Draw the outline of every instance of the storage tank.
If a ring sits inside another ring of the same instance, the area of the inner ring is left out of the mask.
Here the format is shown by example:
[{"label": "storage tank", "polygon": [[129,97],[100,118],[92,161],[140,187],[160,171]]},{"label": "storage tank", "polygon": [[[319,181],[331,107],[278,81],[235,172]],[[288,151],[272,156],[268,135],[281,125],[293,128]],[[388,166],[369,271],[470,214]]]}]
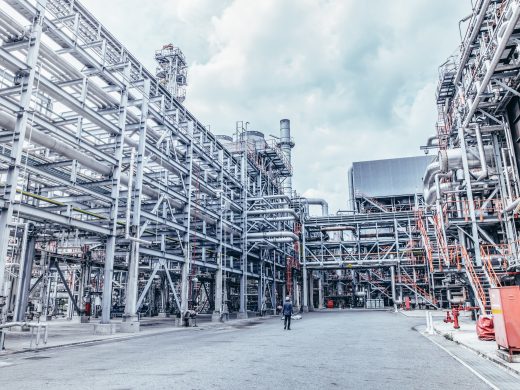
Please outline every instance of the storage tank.
[{"label": "storage tank", "polygon": [[265,137],[263,133],[258,131],[252,131],[248,130],[240,134],[240,139],[241,141],[245,140],[250,143],[254,144],[255,148],[258,149],[263,149],[265,145]]}]

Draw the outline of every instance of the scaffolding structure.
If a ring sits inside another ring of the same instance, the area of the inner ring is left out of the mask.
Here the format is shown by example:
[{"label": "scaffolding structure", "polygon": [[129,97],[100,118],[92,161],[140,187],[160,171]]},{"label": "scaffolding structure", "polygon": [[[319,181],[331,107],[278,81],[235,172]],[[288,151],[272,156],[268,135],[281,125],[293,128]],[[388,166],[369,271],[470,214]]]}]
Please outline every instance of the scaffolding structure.
[{"label": "scaffolding structure", "polygon": [[[168,44],[155,54],[161,71],[152,75],[79,1],[57,0],[4,0],[0,10],[0,292],[1,321],[19,321],[29,316],[77,316],[86,322],[92,316],[101,316],[98,332],[113,332],[111,317],[123,316],[122,331],[139,331],[139,316],[182,314],[192,311],[211,314],[216,321],[234,312],[246,318],[248,311],[274,311],[284,295],[286,258],[300,259],[294,244],[299,238],[294,229],[303,215],[290,207],[292,189],[283,194],[291,178],[290,150],[284,150],[273,140],[255,142],[242,123],[237,126],[238,137],[225,144],[204,126],[181,104],[186,80],[186,62],[180,50]],[[281,137],[290,134],[289,120],[281,120]]]},{"label": "scaffolding structure", "polygon": [[155,59],[158,64],[156,70],[156,77],[160,84],[165,87],[168,92],[180,103],[184,102],[186,96],[187,76],[188,67],[185,56],[181,50],[170,43],[165,45],[159,50],[155,51]]},{"label": "scaffolding structure", "polygon": [[430,287],[429,279],[430,275],[425,248],[421,241],[421,234],[416,223],[417,213],[416,202],[423,202],[414,195],[385,197],[373,197],[356,191],[353,201],[354,210],[339,212],[335,215],[325,215],[305,218],[306,235],[303,267],[309,270],[310,298],[310,307],[322,308],[327,304],[342,308],[350,307],[379,308],[403,304],[406,298],[417,307],[439,308],[443,303],[438,300]]}]

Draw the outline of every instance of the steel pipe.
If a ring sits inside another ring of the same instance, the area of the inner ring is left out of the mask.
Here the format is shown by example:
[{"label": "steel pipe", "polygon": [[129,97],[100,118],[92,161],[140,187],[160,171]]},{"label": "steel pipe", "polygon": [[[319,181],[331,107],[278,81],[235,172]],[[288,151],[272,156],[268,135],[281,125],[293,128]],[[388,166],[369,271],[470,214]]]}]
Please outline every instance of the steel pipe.
[{"label": "steel pipe", "polygon": [[480,130],[480,126],[477,124],[475,128],[475,133],[476,137],[480,163],[481,167],[481,172],[476,181],[480,181],[488,176],[488,166],[486,160],[483,142],[482,139],[481,131]]},{"label": "steel pipe", "polygon": [[298,235],[292,232],[288,231],[273,231],[271,232],[270,232],[248,233],[247,236],[248,240],[251,239],[260,238],[264,239],[277,238],[290,238],[294,241],[298,241],[299,239]]},{"label": "steel pipe", "polygon": [[320,205],[322,209],[322,216],[326,216],[329,214],[328,209],[328,205],[327,201],[321,198],[313,198],[299,197],[294,200],[294,202],[299,203],[303,203],[307,205],[308,208],[308,205]]},{"label": "steel pipe", "polygon": [[502,30],[498,32],[497,37],[498,45],[496,48],[492,59],[487,66],[487,70],[484,77],[481,82],[477,87],[475,98],[471,103],[470,107],[462,126],[463,128],[467,128],[471,122],[473,116],[477,109],[481,99],[483,91],[486,89],[491,79],[507,45],[510,37],[514,30],[520,16],[520,7],[517,2],[512,2],[510,8],[504,12],[505,16],[508,12],[512,12],[510,18],[501,26]]},{"label": "steel pipe", "polygon": [[298,214],[292,209],[286,208],[282,209],[273,209],[255,210],[251,210],[247,211],[247,215],[254,215],[273,214],[288,214],[293,215],[295,219],[298,218]]},{"label": "steel pipe", "polygon": [[[478,17],[469,37],[466,41],[467,44],[464,47],[463,52],[460,59],[460,64],[465,64],[470,54],[470,49],[472,48],[472,44],[475,39],[477,35],[481,30],[480,27],[486,15],[487,8],[489,7],[491,0],[485,0],[479,10]],[[454,84],[457,85],[461,79],[463,67],[459,66],[454,80]]]}]

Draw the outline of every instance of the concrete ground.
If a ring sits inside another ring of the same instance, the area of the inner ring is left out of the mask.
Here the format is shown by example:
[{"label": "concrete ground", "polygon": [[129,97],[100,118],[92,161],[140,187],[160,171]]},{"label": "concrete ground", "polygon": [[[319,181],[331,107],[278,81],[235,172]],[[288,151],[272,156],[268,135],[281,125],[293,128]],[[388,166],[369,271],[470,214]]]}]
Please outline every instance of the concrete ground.
[{"label": "concrete ground", "polygon": [[[291,331],[284,331],[282,322],[277,318],[236,322],[218,326],[205,326],[122,340],[111,340],[98,343],[0,356],[0,389],[64,388],[87,389],[95,388],[110,389],[275,389],[279,388],[300,389],[423,389],[483,389],[494,387],[483,381],[447,352],[413,329],[415,325],[424,324],[423,318],[405,317],[398,313],[343,310],[332,312],[318,312],[305,314],[302,320],[294,321]],[[481,358],[486,364],[495,365]]]},{"label": "concrete ground", "polygon": [[[94,325],[100,322],[97,318],[88,323],[80,323],[79,320],[56,319],[44,323],[48,326],[48,335],[46,345],[43,341],[43,327],[42,329],[41,338],[38,346],[35,345],[36,339],[36,335],[28,331],[24,331],[14,328],[6,333],[6,339],[4,345],[5,350],[0,353],[0,357],[4,354],[23,352],[29,350],[32,344],[32,349],[43,349],[51,347],[57,347],[70,345],[105,341],[117,339],[124,339],[181,330],[182,328],[175,327],[175,318],[172,317],[164,318],[155,317],[142,319],[140,323],[140,332],[136,334],[119,332],[121,323],[121,319],[116,319],[112,320],[116,327],[117,333],[110,335],[106,335],[94,334]],[[198,323],[201,327],[207,325],[210,321],[210,317],[206,316],[198,319]]]},{"label": "concrete ground", "polygon": [[472,321],[468,318],[461,318],[459,322],[460,328],[455,330],[452,323],[444,323],[442,319],[434,320],[434,329],[437,333],[474,352],[516,374],[520,375],[520,363],[510,363],[500,358],[497,354],[497,345],[495,341],[487,341],[479,340],[476,331],[476,322]]}]

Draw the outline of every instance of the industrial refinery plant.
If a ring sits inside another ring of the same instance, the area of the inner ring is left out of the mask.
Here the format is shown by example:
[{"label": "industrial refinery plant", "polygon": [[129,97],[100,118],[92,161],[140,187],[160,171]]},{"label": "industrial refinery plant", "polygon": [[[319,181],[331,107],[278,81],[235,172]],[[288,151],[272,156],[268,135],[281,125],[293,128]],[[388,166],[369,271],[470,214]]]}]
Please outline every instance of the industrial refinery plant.
[{"label": "industrial refinery plant", "polygon": [[[333,211],[326,200],[308,197],[292,181],[299,168],[292,157],[300,134],[290,111],[263,130],[244,120],[229,123],[227,129],[212,131],[183,105],[189,98],[189,63],[180,46],[162,41],[148,51],[157,68],[148,70],[81,2],[69,0],[0,0],[0,356],[30,336],[30,350],[45,348],[62,324],[98,337],[144,334],[158,322],[163,331],[262,319],[278,323],[287,302],[292,302],[293,328],[303,327],[310,316],[383,311],[387,316],[416,312],[432,331],[432,312],[450,328],[466,319],[472,330],[479,319],[494,319],[498,346],[512,363],[520,350],[520,324],[506,319],[506,304],[493,296],[507,290],[516,299],[510,310],[520,311],[520,35],[520,0],[477,0],[464,24],[461,43],[453,42],[454,55],[440,61],[438,84],[431,105],[437,105],[437,123],[424,123],[424,141],[414,156],[360,161],[344,167],[344,207]],[[510,338],[501,343],[502,321]],[[0,358],[0,389],[3,370]],[[214,388],[209,384],[194,388]]]}]

